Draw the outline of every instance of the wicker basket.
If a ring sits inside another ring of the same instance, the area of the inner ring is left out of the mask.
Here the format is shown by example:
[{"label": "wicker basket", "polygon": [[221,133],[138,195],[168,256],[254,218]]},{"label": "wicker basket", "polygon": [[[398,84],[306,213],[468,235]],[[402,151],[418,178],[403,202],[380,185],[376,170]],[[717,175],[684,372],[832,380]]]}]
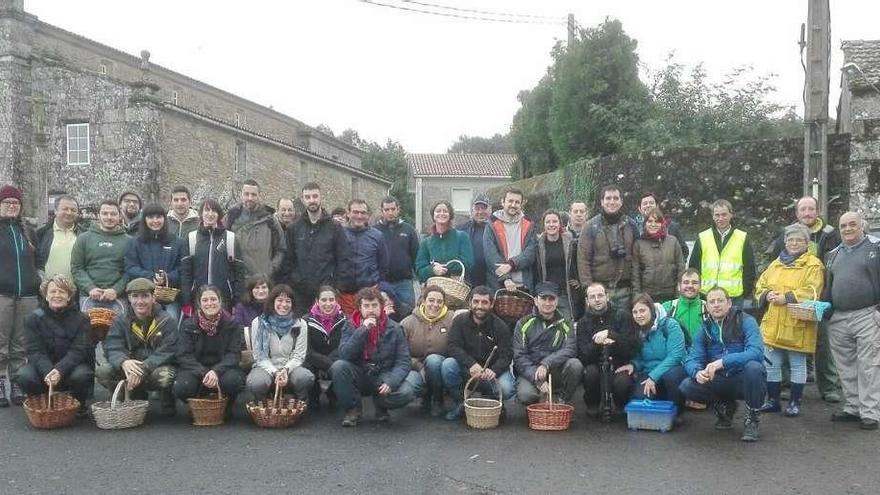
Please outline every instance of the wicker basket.
[{"label": "wicker basket", "polygon": [[163,275],[163,282],[161,285],[157,284],[154,290],[154,294],[157,301],[162,304],[174,303],[180,290],[168,285],[168,275],[163,271],[158,272]]},{"label": "wicker basket", "polygon": [[251,417],[256,425],[263,428],[284,428],[292,426],[302,417],[307,408],[306,403],[300,400],[290,398],[286,399],[283,396],[282,388],[276,380],[275,394],[272,400],[265,399],[258,401],[252,401],[247,403],[246,408]]},{"label": "wicker basket", "polygon": [[216,389],[217,391],[217,399],[201,398],[189,398],[188,402],[193,419],[194,426],[216,426],[224,423],[225,410],[228,398],[223,397],[221,389],[218,382]]},{"label": "wicker basket", "polygon": [[814,296],[813,300],[804,301],[799,303],[788,303],[787,306],[788,311],[792,318],[796,320],[815,322],[818,321],[815,306],[815,302],[818,297],[815,287],[809,286],[813,291]]},{"label": "wicker basket", "polygon": [[530,429],[536,430],[553,431],[567,430],[570,426],[571,418],[574,407],[568,404],[554,404],[552,396],[552,377],[548,374],[549,401],[545,403],[538,403],[527,406],[528,425]]},{"label": "wicker basket", "polygon": [[90,321],[92,333],[95,341],[100,342],[105,339],[113,320],[116,316],[116,312],[108,308],[94,307],[86,311]]},{"label": "wicker basket", "polygon": [[24,410],[32,426],[39,429],[54,429],[68,426],[74,422],[80,403],[68,393],[55,393],[50,383],[48,393],[29,397],[23,403]]},{"label": "wicker basket", "polygon": [[[150,403],[146,400],[129,400],[129,389],[125,387],[126,381],[121,379],[116,387],[110,401],[103,401],[92,404],[91,411],[97,427],[104,430],[123,429],[139,426],[144,422]],[[124,389],[124,402],[118,402],[119,392]]]},{"label": "wicker basket", "polygon": [[435,285],[443,289],[446,295],[446,305],[451,309],[456,309],[465,306],[471,289],[469,285],[464,281],[465,277],[465,268],[462,262],[454,259],[447,262],[444,266],[448,266],[451,264],[456,263],[461,266],[462,272],[458,279],[438,276],[428,278],[426,282],[425,287]]},{"label": "wicker basket", "polygon": [[518,320],[531,312],[534,306],[534,301],[531,295],[521,290],[511,291],[502,288],[495,292],[494,312],[500,317],[506,320]]},{"label": "wicker basket", "polygon": [[477,377],[471,377],[465,385],[464,396],[464,406],[467,425],[475,429],[492,429],[498,426],[503,407],[501,387],[497,379],[495,381],[498,392],[498,399],[482,398],[469,398],[469,386]]}]

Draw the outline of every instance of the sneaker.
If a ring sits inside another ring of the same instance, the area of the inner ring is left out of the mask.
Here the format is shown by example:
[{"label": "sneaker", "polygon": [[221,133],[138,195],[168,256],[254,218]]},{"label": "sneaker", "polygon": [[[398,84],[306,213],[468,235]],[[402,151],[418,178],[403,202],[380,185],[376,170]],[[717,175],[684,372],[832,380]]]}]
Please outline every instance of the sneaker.
[{"label": "sneaker", "polygon": [[862,418],[860,422],[860,429],[865,430],[878,430],[878,421],[873,419],[867,418]]},{"label": "sneaker", "polygon": [[839,403],[841,400],[839,393],[835,392],[829,392],[823,395],[823,399],[825,402],[832,403]]},{"label": "sneaker", "polygon": [[5,377],[0,377],[0,407],[9,407],[10,403],[7,397],[6,382]]},{"label": "sneaker", "polygon": [[692,410],[696,410],[698,411],[707,409],[707,404],[701,402],[691,401],[686,401],[685,403],[685,407]]},{"label": "sneaker", "polygon": [[767,399],[764,403],[759,409],[760,412],[765,413],[777,413],[781,411],[781,405],[779,401],[775,399]]},{"label": "sneaker", "polygon": [[753,442],[757,440],[759,435],[760,421],[760,410],[748,408],[747,412],[744,419],[744,431],[741,440],[745,442]]},{"label": "sneaker", "polygon": [[345,415],[341,423],[343,427],[354,427],[358,425],[361,420],[361,413],[360,409],[355,408],[349,410]]},{"label": "sneaker", "polygon": [[445,418],[448,421],[456,421],[460,419],[464,414],[464,406],[463,402],[459,401],[454,401],[451,409],[446,413]]},{"label": "sneaker", "polygon": [[11,402],[16,405],[22,405],[24,401],[25,397],[21,390],[17,384],[13,382],[11,385]]},{"label": "sneaker", "polygon": [[784,414],[785,417],[796,417],[800,415],[800,401],[790,401],[785,409]]},{"label": "sneaker", "polygon": [[713,404],[713,408],[716,418],[715,429],[724,430],[731,429],[733,417],[738,406],[735,401],[717,401]]},{"label": "sneaker", "polygon": [[379,406],[375,406],[375,421],[378,423],[386,423],[390,422],[390,415],[387,408]]},{"label": "sneaker", "polygon": [[859,422],[861,419],[859,415],[850,413],[845,411],[838,411],[831,414],[831,418],[830,418],[832,422]]}]

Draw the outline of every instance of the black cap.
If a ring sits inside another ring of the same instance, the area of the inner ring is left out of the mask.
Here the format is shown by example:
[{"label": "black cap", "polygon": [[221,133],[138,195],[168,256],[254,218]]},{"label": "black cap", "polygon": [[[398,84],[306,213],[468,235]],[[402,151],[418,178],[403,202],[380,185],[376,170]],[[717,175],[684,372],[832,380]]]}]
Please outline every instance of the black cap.
[{"label": "black cap", "polygon": [[559,289],[556,283],[552,282],[542,282],[537,285],[535,289],[535,295],[539,297],[544,296],[550,296],[559,297]]}]

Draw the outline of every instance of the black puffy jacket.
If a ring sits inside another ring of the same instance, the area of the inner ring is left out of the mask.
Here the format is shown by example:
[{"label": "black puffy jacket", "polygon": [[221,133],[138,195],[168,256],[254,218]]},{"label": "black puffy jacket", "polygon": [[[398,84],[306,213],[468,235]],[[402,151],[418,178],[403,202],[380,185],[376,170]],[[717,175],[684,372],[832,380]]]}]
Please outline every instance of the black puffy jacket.
[{"label": "black puffy jacket", "polygon": [[56,368],[64,378],[78,365],[85,364],[94,369],[94,354],[95,344],[91,335],[89,318],[72,304],[58,312],[50,310],[44,305],[27,316],[24,323],[27,358],[29,363],[35,366],[40,376],[44,376]]},{"label": "black puffy jacket", "polygon": [[349,254],[349,244],[343,228],[322,210],[322,215],[315,224],[310,221],[307,213],[289,226],[286,231],[287,247],[281,269],[280,279],[284,281],[299,292],[314,295],[322,284],[327,284],[339,289],[342,281],[350,281],[352,277],[352,261]]}]

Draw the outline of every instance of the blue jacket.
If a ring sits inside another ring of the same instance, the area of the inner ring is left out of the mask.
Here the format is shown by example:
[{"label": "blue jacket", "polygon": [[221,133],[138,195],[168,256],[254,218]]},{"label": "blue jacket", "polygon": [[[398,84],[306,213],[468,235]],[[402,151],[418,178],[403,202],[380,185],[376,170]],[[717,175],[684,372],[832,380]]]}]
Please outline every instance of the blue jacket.
[{"label": "blue jacket", "polygon": [[688,375],[692,378],[709,363],[721,358],[723,365],[723,369],[719,371],[725,376],[731,376],[741,372],[748,361],[756,361],[763,364],[764,349],[762,337],[756,320],[751,316],[733,307],[723,322],[723,331],[714,320],[710,318],[704,321],[700,330],[696,334],[685,364],[685,369]]},{"label": "blue jacket", "polygon": [[410,355],[408,345],[402,329],[399,324],[388,318],[385,332],[379,339],[376,350],[369,362],[364,359],[363,354],[364,347],[367,342],[368,331],[362,327],[356,329],[350,321],[346,321],[342,330],[342,335],[338,349],[338,358],[348,361],[360,367],[374,368],[382,376],[382,380],[393,389],[399,387],[411,369]]},{"label": "blue jacket", "polygon": [[163,240],[157,237],[153,237],[147,240],[139,236],[133,238],[128,244],[124,259],[125,263],[125,271],[130,279],[141,278],[153,279],[154,275],[161,270],[168,275],[170,286],[179,288],[179,275],[178,270],[182,254],[181,241],[176,237],[169,235]]},{"label": "blue jacket", "polygon": [[471,286],[486,285],[486,278],[487,272],[483,241],[484,233],[488,223],[476,224],[473,220],[469,220],[457,229],[468,234],[472,246],[473,262],[472,268],[466,272],[466,280]]},{"label": "blue jacket", "polygon": [[387,246],[383,235],[378,229],[371,227],[360,228],[346,227],[345,231],[349,244],[349,255],[353,265],[353,281],[344,285],[351,292],[355,292],[361,288],[373,286],[383,280],[387,280],[388,265],[389,263]]},{"label": "blue jacket", "polygon": [[634,357],[633,362],[636,372],[647,374],[654,382],[658,382],[667,371],[676,366],[682,364],[685,356],[685,346],[684,335],[678,322],[672,318],[666,317],[660,317],[653,328],[642,338],[642,346],[640,352]]}]

